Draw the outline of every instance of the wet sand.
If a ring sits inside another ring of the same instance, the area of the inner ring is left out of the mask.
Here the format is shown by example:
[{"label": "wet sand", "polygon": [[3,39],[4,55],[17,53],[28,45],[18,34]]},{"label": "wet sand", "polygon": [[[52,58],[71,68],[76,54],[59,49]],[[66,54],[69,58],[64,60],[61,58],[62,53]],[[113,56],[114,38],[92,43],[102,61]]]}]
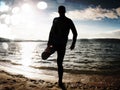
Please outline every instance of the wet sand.
[{"label": "wet sand", "polygon": [[57,83],[57,78],[55,78],[55,79],[51,81],[52,80],[33,79],[28,78],[23,76],[24,75],[17,75],[9,73],[4,71],[0,71],[0,90],[120,90],[120,75],[89,75],[81,74],[83,75],[69,74],[64,74],[64,81],[63,79],[65,87],[66,88],[62,89],[60,88]]}]

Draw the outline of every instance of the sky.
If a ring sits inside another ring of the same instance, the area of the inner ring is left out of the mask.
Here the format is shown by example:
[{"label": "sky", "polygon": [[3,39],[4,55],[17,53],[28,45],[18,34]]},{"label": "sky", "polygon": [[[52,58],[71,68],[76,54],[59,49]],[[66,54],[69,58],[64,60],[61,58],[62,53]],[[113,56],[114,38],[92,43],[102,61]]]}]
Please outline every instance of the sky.
[{"label": "sky", "polygon": [[[63,5],[66,7],[67,13],[66,11],[66,16],[70,18],[74,23],[78,33],[78,39],[85,38],[119,38],[120,40],[120,1],[118,0],[0,0],[0,37],[12,39],[37,40],[48,40],[49,33],[51,28],[52,24],[54,18],[59,16],[57,10],[57,9],[59,5]],[[70,39],[72,38],[72,34],[70,31],[69,37]]]}]

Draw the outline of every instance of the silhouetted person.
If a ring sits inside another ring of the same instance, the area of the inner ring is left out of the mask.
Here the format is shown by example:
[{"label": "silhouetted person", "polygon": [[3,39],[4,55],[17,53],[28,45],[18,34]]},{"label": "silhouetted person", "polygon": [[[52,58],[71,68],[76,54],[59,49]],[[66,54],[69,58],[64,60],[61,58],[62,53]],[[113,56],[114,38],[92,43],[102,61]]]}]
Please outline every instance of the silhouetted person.
[{"label": "silhouetted person", "polygon": [[59,78],[58,82],[60,87],[64,84],[62,84],[63,71],[63,67],[62,65],[66,49],[66,46],[68,38],[69,31],[72,30],[73,36],[73,40],[70,48],[71,50],[74,49],[76,41],[77,36],[77,32],[75,27],[71,19],[67,18],[65,15],[66,10],[64,6],[59,6],[58,9],[59,17],[54,18],[52,27],[51,28],[51,29],[48,42],[48,46],[52,46],[56,49],[54,50],[57,51],[57,57],[58,73]]}]

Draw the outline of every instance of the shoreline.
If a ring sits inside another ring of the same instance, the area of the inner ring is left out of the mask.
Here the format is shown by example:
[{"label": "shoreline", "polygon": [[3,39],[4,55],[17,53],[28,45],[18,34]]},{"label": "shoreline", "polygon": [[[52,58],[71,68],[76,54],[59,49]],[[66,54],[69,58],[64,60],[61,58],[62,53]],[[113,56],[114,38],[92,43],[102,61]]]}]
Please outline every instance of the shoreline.
[{"label": "shoreline", "polygon": [[[91,75],[83,74],[79,75],[71,74],[66,74],[65,72],[63,80],[66,90],[119,90],[120,86],[120,75],[109,75],[107,76],[108,75],[103,76],[105,75]],[[0,90],[60,90],[62,89],[58,86],[57,82],[57,78],[54,78],[56,79],[51,81],[49,80],[35,79],[31,79],[19,74],[15,75],[16,74],[12,74],[2,70],[0,70]]]},{"label": "shoreline", "polygon": [[[114,75],[119,74],[120,76],[120,69],[116,70],[107,70],[109,69],[105,70],[100,69],[102,70],[91,70],[93,69],[89,70],[79,70],[75,69],[77,70],[69,69],[64,68],[64,72],[66,73],[73,74],[71,73],[78,74],[82,74],[95,75],[93,74],[98,75]],[[42,67],[29,66],[31,68],[42,70],[48,71],[53,72],[51,71],[57,72],[57,68],[53,67],[46,67],[40,66]],[[8,60],[0,60],[0,67],[1,65],[4,66],[2,64],[6,65],[6,64],[10,64],[11,66],[15,66],[18,67],[16,66],[21,67],[24,65],[18,63],[18,64],[10,61]],[[9,66],[7,66],[7,67],[8,67]],[[103,69],[104,69],[104,68],[103,67]]]}]

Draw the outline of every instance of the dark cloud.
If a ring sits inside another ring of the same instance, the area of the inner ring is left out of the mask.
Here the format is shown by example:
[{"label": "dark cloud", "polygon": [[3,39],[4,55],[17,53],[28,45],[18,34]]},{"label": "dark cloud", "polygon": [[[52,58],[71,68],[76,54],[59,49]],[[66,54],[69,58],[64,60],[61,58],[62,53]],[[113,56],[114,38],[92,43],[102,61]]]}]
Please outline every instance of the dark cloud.
[{"label": "dark cloud", "polygon": [[103,8],[111,9],[112,8],[118,8],[120,5],[120,0],[66,0],[66,2],[71,2],[76,3],[83,4],[87,6],[98,6],[99,5]]}]

